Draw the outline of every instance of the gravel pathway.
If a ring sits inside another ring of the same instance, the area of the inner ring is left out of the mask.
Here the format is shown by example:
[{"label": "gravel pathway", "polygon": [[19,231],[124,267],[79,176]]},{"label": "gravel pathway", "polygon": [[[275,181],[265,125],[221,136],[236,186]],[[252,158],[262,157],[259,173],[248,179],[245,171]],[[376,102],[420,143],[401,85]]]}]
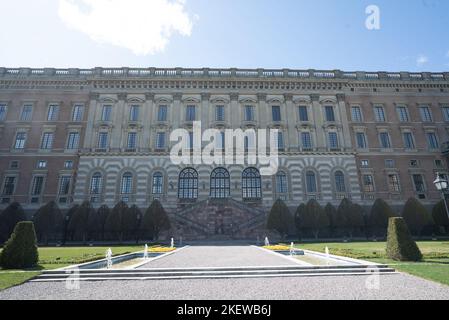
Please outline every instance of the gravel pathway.
[{"label": "gravel pathway", "polygon": [[449,287],[403,274],[381,276],[378,289],[367,289],[368,276],[313,277],[291,278],[247,279],[216,279],[202,280],[128,281],[80,282],[80,290],[67,290],[64,283],[29,283],[0,292],[0,300],[14,299],[23,300],[33,299],[80,300],[116,300],[120,299],[143,300],[189,300],[200,299],[209,300],[213,299],[244,300],[272,300],[279,299],[298,300],[321,299],[342,299],[346,300],[365,299],[375,299],[379,300],[390,299],[406,300],[413,299],[432,299],[449,300]]},{"label": "gravel pathway", "polygon": [[299,265],[287,259],[262,250],[255,247],[247,246],[224,246],[220,247],[208,246],[194,246],[188,247],[168,256],[148,263],[139,268],[181,268],[204,267],[234,267],[257,266],[270,266]]}]

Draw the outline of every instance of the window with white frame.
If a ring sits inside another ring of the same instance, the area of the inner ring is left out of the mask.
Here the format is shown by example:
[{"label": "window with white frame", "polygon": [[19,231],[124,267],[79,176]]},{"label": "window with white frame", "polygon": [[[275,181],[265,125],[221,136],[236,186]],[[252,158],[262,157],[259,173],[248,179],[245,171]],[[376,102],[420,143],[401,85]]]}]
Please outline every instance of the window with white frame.
[{"label": "window with white frame", "polygon": [[254,106],[248,105],[244,107],[244,120],[249,122],[250,121],[254,121],[255,119],[255,117]]},{"label": "window with white frame", "polygon": [[439,149],[439,144],[437,136],[435,132],[429,132],[425,135],[427,135],[427,138],[429,149],[435,150]]},{"label": "window with white frame", "polygon": [[82,105],[76,104],[78,105],[74,105],[72,113],[72,121],[75,122],[80,122],[83,120],[84,110],[84,105]]},{"label": "window with white frame", "polygon": [[432,114],[429,106],[425,105],[419,107],[421,118],[423,122],[432,122],[433,120]]},{"label": "window with white frame", "polygon": [[394,193],[400,192],[400,187],[399,176],[396,174],[389,174],[388,177],[388,183],[389,191],[392,192],[396,192]]},{"label": "window with white frame", "polygon": [[408,122],[410,121],[409,116],[408,110],[406,106],[399,106],[395,109],[397,110],[398,118],[400,122]]},{"label": "window with white frame", "polygon": [[9,176],[5,177],[2,193],[3,196],[11,196],[14,194],[16,182],[17,182],[17,178],[14,176]]},{"label": "window with white frame", "polygon": [[47,116],[47,121],[56,121],[58,120],[59,112],[59,105],[53,104],[49,106]]},{"label": "window with white frame", "polygon": [[385,114],[383,106],[374,106],[374,113],[376,122],[385,122],[386,120]]},{"label": "window with white frame", "polygon": [[333,150],[339,149],[339,145],[338,136],[336,132],[328,132],[328,139],[329,147],[332,151]]},{"label": "window with white frame", "polygon": [[316,176],[314,172],[312,171],[307,171],[306,176],[306,189],[307,193],[316,193],[317,191],[317,185]]},{"label": "window with white frame", "polygon": [[215,121],[219,121],[220,122],[225,121],[225,109],[223,105],[217,105],[215,108]]},{"label": "window with white frame", "polygon": [[[42,176],[35,176],[32,181],[31,194],[32,197],[38,197],[42,194],[44,181],[44,177]],[[38,200],[34,202],[36,202],[39,200],[37,199],[35,200]],[[33,198],[32,201],[33,203]]]},{"label": "window with white frame", "polygon": [[362,176],[363,188],[364,192],[369,193],[375,192],[374,191],[374,179],[372,175],[364,175]]},{"label": "window with white frame", "polygon": [[367,147],[367,145],[366,136],[364,132],[356,132],[356,136],[357,148],[360,149],[366,149]]},{"label": "window with white frame", "polygon": [[285,149],[284,136],[283,132],[281,131],[280,130],[277,134],[277,148],[279,151],[283,151]]},{"label": "window with white frame", "polygon": [[288,182],[286,173],[282,171],[281,171],[276,174],[276,190],[277,194],[284,194],[288,193]]},{"label": "window with white frame", "polygon": [[280,122],[281,120],[281,111],[280,106],[272,106],[272,118],[273,122]]},{"label": "window with white frame", "polygon": [[27,133],[25,132],[18,132],[16,135],[14,146],[14,149],[21,150],[23,150],[25,147],[25,145],[27,137]]},{"label": "window with white frame", "polygon": [[152,194],[155,195],[159,195],[163,194],[163,175],[161,172],[157,172],[153,174],[152,185]]},{"label": "window with white frame", "polygon": [[135,132],[130,132],[128,133],[127,142],[127,149],[136,149],[137,145],[137,133]]},{"label": "window with white frame", "polygon": [[108,136],[109,136],[108,132],[99,132],[98,137],[98,141],[97,148],[100,149],[106,149],[108,146]]},{"label": "window with white frame", "polygon": [[103,177],[101,173],[97,172],[92,176],[90,186],[89,192],[91,196],[91,202],[93,203],[97,203],[101,200],[100,195],[102,191],[103,183]]},{"label": "window with white frame", "polygon": [[7,111],[7,105],[5,104],[0,104],[0,121],[4,121],[6,119]]},{"label": "window with white frame", "polygon": [[73,162],[72,160],[68,160],[64,162],[64,169],[73,169]]},{"label": "window with white frame", "polygon": [[58,194],[60,196],[65,196],[69,195],[71,180],[71,176],[61,176],[60,179]]},{"label": "window with white frame", "polygon": [[410,132],[404,132],[403,135],[404,145],[405,149],[411,150],[415,149],[415,144],[413,134]]},{"label": "window with white frame", "polygon": [[[121,182],[120,193],[123,195],[130,195],[132,194],[133,184],[133,176],[131,173],[127,172],[122,177]],[[127,197],[123,198],[122,196],[122,200],[126,202],[127,201],[129,201]]]},{"label": "window with white frame", "polygon": [[46,169],[47,167],[47,161],[45,160],[38,160],[36,167],[39,169]]},{"label": "window with white frame", "polygon": [[68,137],[67,144],[67,149],[69,150],[73,150],[78,149],[79,145],[80,138],[80,134],[77,132],[71,132]]},{"label": "window with white frame", "polygon": [[426,192],[424,181],[424,179],[422,175],[420,174],[416,174],[412,175],[413,182],[415,187],[415,191],[419,193],[423,193]]},{"label": "window with white frame", "polygon": [[325,106],[325,118],[327,122],[335,122],[335,116],[334,107],[332,106]]},{"label": "window with white frame", "polygon": [[186,121],[195,121],[196,119],[196,106],[194,105],[188,105],[186,108]]},{"label": "window with white frame", "polygon": [[139,120],[140,106],[138,105],[131,105],[130,109],[129,120],[134,122]]},{"label": "window with white frame", "polygon": [[311,134],[310,132],[301,132],[300,136],[301,140],[302,150],[305,151],[311,151],[313,148],[313,144]]},{"label": "window with white frame", "polygon": [[355,122],[362,122],[362,114],[360,106],[353,106],[351,109],[352,121]]},{"label": "window with white frame", "polygon": [[41,145],[41,149],[46,150],[51,150],[53,145],[54,137],[54,133],[52,132],[45,132],[42,137]]},{"label": "window with white frame", "polygon": [[299,117],[299,121],[304,122],[308,122],[309,120],[308,110],[307,106],[299,106],[298,109]]},{"label": "window with white frame", "polygon": [[445,121],[448,122],[449,122],[449,106],[443,106],[442,109],[443,114],[444,118]]},{"label": "window with white frame", "polygon": [[167,121],[167,117],[168,109],[167,105],[159,105],[158,110],[157,119],[159,122],[163,122]]},{"label": "window with white frame", "polygon": [[23,106],[20,118],[21,121],[30,121],[32,120],[33,106],[34,105],[28,104],[27,104]]},{"label": "window with white frame", "polygon": [[112,115],[112,105],[104,105],[102,109],[101,120],[107,122],[107,121],[111,121]]},{"label": "window with white frame", "polygon": [[156,138],[156,149],[160,149],[159,150],[165,149],[166,145],[166,133],[164,132],[158,132]]},{"label": "window with white frame", "polygon": [[391,144],[390,137],[388,132],[382,132],[378,134],[380,135],[379,136],[380,144],[382,149],[389,149],[391,148]]}]

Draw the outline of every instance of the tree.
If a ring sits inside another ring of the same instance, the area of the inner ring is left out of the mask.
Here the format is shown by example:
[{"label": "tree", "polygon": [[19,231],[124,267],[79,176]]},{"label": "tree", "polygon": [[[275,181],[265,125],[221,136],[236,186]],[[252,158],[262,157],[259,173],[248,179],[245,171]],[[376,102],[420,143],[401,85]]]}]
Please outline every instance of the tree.
[{"label": "tree", "polygon": [[8,206],[5,210],[1,212],[0,219],[0,243],[3,243],[9,239],[13,231],[18,222],[24,221],[26,220],[26,216],[24,211],[20,204],[15,202]]},{"label": "tree", "polygon": [[416,243],[412,238],[406,223],[403,218],[396,217],[389,220],[386,252],[388,257],[394,260],[399,261],[419,261],[422,259],[422,255]]},{"label": "tree", "polygon": [[105,229],[105,225],[108,215],[109,217],[110,211],[110,210],[108,206],[106,205],[104,205],[100,207],[97,212],[98,214],[98,219],[100,236],[101,240],[104,240]]},{"label": "tree", "polygon": [[337,210],[337,211],[334,223],[335,227],[341,231],[344,235],[346,238],[346,234],[350,228],[349,219],[350,214],[351,216],[351,212],[353,204],[349,199],[345,198],[341,201],[341,202]]},{"label": "tree", "polygon": [[353,234],[358,231],[365,226],[365,220],[364,209],[358,204],[352,204],[347,219],[348,217],[348,222],[350,238],[352,239],[353,238]]},{"label": "tree", "polygon": [[410,198],[406,203],[403,209],[402,216],[407,224],[408,228],[416,235],[420,238],[423,228],[429,225],[433,224],[433,220],[426,208],[415,198]]},{"label": "tree", "polygon": [[37,240],[33,222],[24,222],[22,221],[17,224],[9,240],[5,244],[2,252],[0,256],[0,266],[5,269],[22,269],[35,267],[38,262],[38,249],[36,244]]},{"label": "tree", "polygon": [[315,239],[318,239],[320,231],[325,228],[329,227],[330,224],[329,219],[324,210],[316,200],[312,199],[307,204],[305,210],[300,212],[300,216],[299,218],[301,222],[301,228],[304,230],[308,230],[312,231],[313,235],[314,235]]},{"label": "tree", "polygon": [[81,239],[85,243],[88,230],[88,219],[91,208],[89,201],[84,201],[77,209],[73,214],[70,220],[68,227],[69,232],[70,232],[78,238],[76,239]]},{"label": "tree", "polygon": [[165,230],[169,230],[171,226],[169,218],[163,207],[160,202],[156,198],[152,203],[146,211],[144,216],[142,220],[141,229],[144,235],[150,237],[154,240],[158,239],[161,232]]},{"label": "tree", "polygon": [[100,232],[101,227],[100,224],[100,217],[98,213],[94,208],[89,205],[88,213],[87,218],[87,232],[88,238],[90,241],[99,239],[98,238],[98,236]]},{"label": "tree", "polygon": [[38,240],[44,242],[47,246],[50,237],[53,236],[61,231],[63,224],[63,219],[62,214],[56,202],[52,201],[45,205],[40,208],[35,214],[33,218],[34,225]]},{"label": "tree", "polygon": [[449,226],[449,219],[447,210],[443,200],[439,202],[433,207],[432,214],[433,219],[436,225],[443,228],[445,232],[448,232]]},{"label": "tree", "polygon": [[281,235],[282,239],[285,239],[289,232],[289,229],[293,221],[291,214],[285,202],[280,199],[278,199],[273,205],[268,217],[267,222],[267,229],[277,231]]},{"label": "tree", "polygon": [[331,236],[333,236],[335,232],[336,227],[335,222],[337,213],[337,209],[330,203],[327,203],[327,204],[324,209],[325,212],[328,217]]},{"label": "tree", "polygon": [[127,239],[131,236],[134,236],[136,240],[138,239],[137,234],[137,232],[139,228],[139,224],[142,214],[140,209],[135,205],[132,206],[125,211],[125,215],[123,217],[123,229],[125,236]]},{"label": "tree", "polygon": [[108,216],[105,223],[105,231],[109,234],[112,239],[120,241],[120,244],[123,240],[123,218],[128,208],[128,205],[122,201],[117,203],[112,210]]},{"label": "tree", "polygon": [[373,230],[373,234],[375,237],[378,231],[382,231],[384,237],[388,225],[389,219],[396,216],[389,205],[385,201],[381,199],[377,199],[373,205],[371,209],[370,215],[368,221],[369,221],[369,225]]},{"label": "tree", "polygon": [[303,203],[301,203],[296,210],[294,218],[295,226],[297,230],[298,236],[300,238],[301,238],[303,229],[302,224],[302,220],[305,214],[305,212],[307,209],[305,204]]},{"label": "tree", "polygon": [[64,227],[64,229],[63,234],[64,232],[63,238],[63,242],[65,245],[67,238],[68,236],[69,238],[69,239],[73,241],[74,236],[74,232],[71,232],[69,229],[69,225],[72,218],[77,210],[78,210],[79,206],[78,203],[71,208],[69,210],[64,217],[64,223],[63,221]]}]

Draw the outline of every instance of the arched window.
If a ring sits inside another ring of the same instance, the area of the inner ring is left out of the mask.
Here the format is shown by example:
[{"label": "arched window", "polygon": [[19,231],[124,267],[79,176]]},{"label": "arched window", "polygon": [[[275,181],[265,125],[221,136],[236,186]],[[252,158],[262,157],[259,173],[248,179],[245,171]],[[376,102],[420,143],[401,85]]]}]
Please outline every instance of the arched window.
[{"label": "arched window", "polygon": [[312,171],[308,171],[306,174],[306,187],[307,193],[316,193],[317,191],[317,187],[316,176],[314,172]]},{"label": "arched window", "polygon": [[286,173],[281,171],[282,172],[278,172],[276,176],[276,192],[279,194],[284,194],[288,193],[288,186],[287,177]]},{"label": "arched window", "polygon": [[230,197],[230,174],[226,169],[222,168],[217,168],[211,173],[210,184],[210,198],[216,198],[221,199]]},{"label": "arched window", "polygon": [[90,186],[91,203],[96,203],[100,201],[100,195],[102,191],[103,179],[102,174],[98,172],[92,176]]},{"label": "arched window", "polygon": [[178,199],[198,199],[198,175],[197,171],[191,168],[187,168],[182,171],[179,176]]},{"label": "arched window", "polygon": [[262,199],[261,182],[261,178],[260,174],[258,170],[254,168],[248,168],[243,171],[242,178],[242,187],[243,199],[247,200],[252,199]]},{"label": "arched window", "polygon": [[157,172],[153,174],[152,185],[152,194],[155,195],[159,195],[163,194],[163,175],[161,172]]},{"label": "arched window", "polygon": [[120,192],[123,195],[128,195],[132,193],[133,183],[133,177],[131,173],[127,172],[122,176]]},{"label": "arched window", "polygon": [[340,171],[336,171],[338,172],[335,172],[335,182],[336,192],[341,193],[347,192],[346,191],[344,174]]}]

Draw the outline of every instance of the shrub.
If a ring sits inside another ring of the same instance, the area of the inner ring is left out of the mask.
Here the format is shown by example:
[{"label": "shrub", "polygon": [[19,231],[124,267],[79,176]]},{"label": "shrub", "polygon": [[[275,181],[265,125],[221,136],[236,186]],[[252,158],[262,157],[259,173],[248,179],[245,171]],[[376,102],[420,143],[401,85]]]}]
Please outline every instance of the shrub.
[{"label": "shrub", "polygon": [[387,246],[386,252],[388,257],[394,260],[399,261],[419,261],[422,259],[422,255],[416,243],[412,238],[406,223],[403,218],[390,218],[388,227]]},{"label": "shrub", "polygon": [[[139,222],[141,218],[142,214],[140,209],[135,205],[133,205],[133,206],[127,209],[123,217],[123,228],[126,239],[127,238],[133,235],[137,236],[137,231],[139,228]],[[137,241],[138,237],[136,237]]]},{"label": "shrub", "polygon": [[33,220],[38,240],[44,242],[47,246],[50,237],[55,235],[60,232],[63,224],[63,219],[62,214],[56,202],[52,201],[45,205],[40,208],[34,215]]},{"label": "shrub", "polygon": [[302,224],[302,220],[306,210],[306,206],[303,202],[302,204],[300,204],[296,210],[294,217],[295,226],[297,230],[298,236],[300,239],[303,231]]},{"label": "shrub", "polygon": [[101,240],[104,240],[105,226],[106,220],[110,213],[110,210],[108,206],[106,205],[104,205],[100,207],[97,212],[99,221],[99,229]]},{"label": "shrub", "polygon": [[15,202],[8,206],[5,210],[1,212],[0,219],[0,243],[3,243],[8,240],[18,222],[25,221],[26,217],[25,213],[20,204]]},{"label": "shrub", "polygon": [[121,243],[123,240],[123,217],[125,213],[128,208],[128,205],[122,201],[117,203],[112,210],[108,216],[105,223],[105,231],[110,235],[113,240],[119,240]]},{"label": "shrub", "polygon": [[447,210],[443,200],[439,202],[433,207],[432,214],[433,219],[436,225],[445,229],[446,233],[449,226],[449,219]]},{"label": "shrub", "polygon": [[280,234],[283,240],[288,235],[289,229],[293,221],[291,214],[285,202],[280,199],[278,199],[273,205],[268,217],[267,222],[267,229],[276,231]]},{"label": "shrub", "polygon": [[68,235],[69,237],[69,239],[73,241],[74,236],[74,232],[71,232],[68,227],[69,227],[70,222],[76,211],[77,211],[79,207],[78,203],[71,208],[69,210],[64,217],[64,223],[63,221],[64,229],[63,242],[65,245],[67,238]]},{"label": "shrub", "polygon": [[5,269],[18,269],[31,268],[36,266],[38,262],[38,251],[36,243],[36,235],[33,222],[19,222],[16,226],[10,238],[6,243],[0,257],[0,265]]},{"label": "shrub", "polygon": [[349,218],[351,214],[350,212],[352,209],[353,204],[352,203],[349,199],[345,198],[341,201],[341,202],[337,209],[337,210],[334,223],[335,227],[341,230],[345,236],[350,227]]},{"label": "shrub", "polygon": [[88,230],[88,220],[89,214],[91,210],[91,206],[89,202],[85,200],[82,205],[77,208],[70,220],[68,227],[69,232],[76,236],[77,239],[82,239],[84,243],[86,241],[86,237]]},{"label": "shrub", "polygon": [[389,205],[385,201],[381,199],[377,199],[373,205],[371,209],[370,215],[368,221],[369,221],[369,225],[373,230],[374,237],[376,235],[376,231],[381,231],[383,236],[385,235],[385,231],[388,227],[389,219],[396,216]]},{"label": "shrub", "polygon": [[142,220],[141,229],[144,235],[149,237],[154,240],[158,239],[161,232],[165,230],[169,230],[171,226],[169,218],[165,210],[159,201],[160,200],[154,200],[150,206],[146,211],[144,216]]},{"label": "shrub", "polygon": [[91,240],[97,240],[98,236],[101,231],[100,221],[100,217],[98,213],[94,208],[89,205],[87,219],[87,231],[88,239]]},{"label": "shrub", "polygon": [[298,212],[300,221],[301,229],[305,231],[310,230],[313,234],[316,239],[318,239],[320,231],[325,228],[329,227],[330,222],[328,217],[324,211],[324,210],[317,201],[312,199],[307,204],[305,208]]},{"label": "shrub", "polygon": [[352,240],[352,238],[354,233],[360,231],[360,229],[364,227],[365,225],[364,213],[364,209],[358,204],[352,204],[351,208],[348,215],[348,219],[349,233]]},{"label": "shrub", "polygon": [[409,229],[417,236],[421,236],[421,233],[424,227],[433,224],[433,220],[426,208],[415,198],[410,198],[406,203],[403,209],[402,216],[407,224]]},{"label": "shrub", "polygon": [[334,234],[336,230],[336,226],[335,221],[337,213],[337,209],[330,203],[329,203],[325,206],[324,210],[327,216],[328,216],[329,222],[330,231],[332,235]]}]

